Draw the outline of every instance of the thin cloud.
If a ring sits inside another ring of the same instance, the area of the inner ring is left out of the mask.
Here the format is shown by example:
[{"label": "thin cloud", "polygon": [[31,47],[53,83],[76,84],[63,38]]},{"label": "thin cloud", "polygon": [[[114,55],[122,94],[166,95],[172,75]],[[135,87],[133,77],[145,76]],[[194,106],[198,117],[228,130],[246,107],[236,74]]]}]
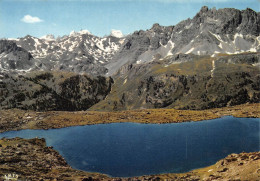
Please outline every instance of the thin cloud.
[{"label": "thin cloud", "polygon": [[20,20],[26,23],[39,23],[44,21],[38,17],[34,17],[30,15],[26,15]]}]

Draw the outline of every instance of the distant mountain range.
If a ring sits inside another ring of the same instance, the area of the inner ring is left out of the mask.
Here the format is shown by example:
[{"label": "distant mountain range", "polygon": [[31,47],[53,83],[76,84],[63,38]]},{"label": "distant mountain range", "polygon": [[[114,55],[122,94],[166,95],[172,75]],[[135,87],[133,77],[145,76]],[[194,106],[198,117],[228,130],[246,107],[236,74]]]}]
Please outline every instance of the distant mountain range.
[{"label": "distant mountain range", "polygon": [[[112,75],[122,66],[128,64],[137,64],[151,61],[180,53],[188,54],[190,53],[198,55],[209,55],[214,56],[219,53],[225,53],[230,54],[246,52],[260,52],[260,14],[250,9],[247,9],[242,11],[235,9],[228,8],[219,10],[202,7],[199,13],[192,19],[185,20],[174,26],[165,27],[155,23],[152,28],[145,31],[141,30],[124,37],[120,31],[112,31],[111,35],[106,37],[98,37],[85,30],[78,32],[71,32],[70,35],[61,37],[56,39],[51,35],[40,38],[29,36],[11,40],[18,46],[29,52],[33,58],[32,63],[25,66],[21,66],[19,62],[17,66],[12,66],[13,62],[17,62],[22,59],[14,58],[14,54],[9,50],[1,52],[1,64],[0,71],[13,70],[21,71],[40,70],[54,70],[71,71],[79,73],[86,73],[94,75]],[[6,45],[2,41],[0,49]],[[29,61],[30,60],[23,57],[22,61]]]},{"label": "distant mountain range", "polygon": [[[3,71],[9,71],[9,70],[21,72],[23,71],[25,72],[37,70],[53,70],[70,71],[80,73],[86,73],[94,75],[103,75],[107,73],[107,69],[103,66],[111,60],[114,55],[119,49],[124,40],[115,36],[110,36],[102,38],[95,36],[84,30],[79,32],[71,32],[69,36],[65,36],[56,39],[51,35],[40,38],[33,37],[28,35],[22,38],[11,40],[15,45],[22,48],[32,55],[33,59],[31,62],[33,63],[26,67],[18,65],[14,67],[15,66],[9,66],[14,58],[13,54],[9,50],[1,52],[1,63],[0,70]],[[2,40],[1,47],[5,47],[11,42],[9,41]],[[18,64],[19,58],[14,60]],[[24,59],[21,61],[28,60],[29,59]]]},{"label": "distant mountain range", "polygon": [[[126,109],[171,107],[183,109],[205,109],[211,107],[220,107],[250,102],[259,102],[259,88],[260,80],[259,76],[260,28],[260,13],[249,9],[240,11],[232,8],[218,9],[203,7],[192,19],[187,19],[174,26],[161,26],[155,23],[151,29],[145,31],[141,30],[125,36],[119,31],[112,31],[110,36],[98,37],[85,30],[78,32],[71,31],[70,35],[56,38],[50,34],[40,38],[33,37],[29,35],[19,39],[0,40],[0,95],[4,96],[1,102],[0,107],[9,108],[15,107],[42,110],[32,106],[27,107],[29,98],[25,97],[26,102],[12,104],[6,100],[8,96],[11,100],[20,90],[19,86],[27,75],[33,73],[33,77],[37,77],[38,71],[48,72],[53,75],[60,71],[64,74],[71,72],[82,74],[88,74],[89,79],[94,80],[98,85],[105,81],[96,81],[95,76],[112,76],[113,80],[106,83],[107,91],[113,82],[112,90],[104,93],[101,98],[95,99],[97,95],[91,94],[95,100],[85,107],[77,103],[84,98],[72,99],[78,104],[72,110],[81,110],[96,105],[90,109],[101,110],[121,110]],[[7,84],[10,79],[17,81],[7,95],[6,90]],[[82,87],[77,91],[88,91],[86,84]],[[40,99],[47,101],[46,95]],[[48,87],[53,90],[55,85]],[[8,79],[3,78],[8,75]],[[106,97],[104,101],[99,101]],[[66,100],[71,99],[67,96]],[[26,81],[30,81],[27,77]],[[35,101],[38,99],[36,95]]]}]

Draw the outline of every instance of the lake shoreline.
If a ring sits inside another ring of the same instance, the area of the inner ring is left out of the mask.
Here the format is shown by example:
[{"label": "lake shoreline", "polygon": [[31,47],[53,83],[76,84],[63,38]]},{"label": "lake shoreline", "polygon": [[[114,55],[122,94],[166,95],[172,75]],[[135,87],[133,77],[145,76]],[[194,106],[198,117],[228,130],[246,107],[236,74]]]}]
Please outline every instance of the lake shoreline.
[{"label": "lake shoreline", "polygon": [[2,138],[0,141],[0,145],[1,149],[0,154],[0,178],[4,178],[10,174],[20,179],[38,180],[43,179],[74,180],[100,180],[123,181],[131,180],[135,181],[140,180],[166,180],[164,179],[173,180],[211,180],[236,179],[255,180],[259,179],[259,174],[260,170],[258,166],[260,163],[260,152],[241,153],[237,154],[231,154],[212,165],[205,167],[191,170],[191,171],[183,173],[167,173],[151,175],[147,175],[134,177],[111,177],[105,174],[99,173],[80,171],[82,170],[73,169],[64,159],[60,154],[51,147],[47,147],[45,139],[33,138],[33,139],[11,138],[13,139]]},{"label": "lake shoreline", "polygon": [[[71,168],[69,164],[63,162],[64,158],[56,151],[51,147],[46,147],[46,143],[44,139],[28,139],[16,138],[10,139],[2,138],[0,141],[1,150],[7,146],[15,153],[9,156],[7,161],[0,159],[0,163],[8,163],[0,165],[0,179],[10,172],[15,173],[25,173],[20,178],[30,178],[37,181],[40,178],[55,178],[68,179],[69,174],[71,179],[88,179],[121,181],[128,180],[143,180],[147,179],[154,180],[162,180],[167,179],[180,180],[213,179],[220,180],[228,178],[235,178],[259,179],[257,175],[260,173],[258,166],[260,163],[260,152],[232,154],[218,161],[216,164],[206,167],[199,168],[185,173],[167,173],[152,175],[147,175],[135,177],[115,178],[109,176],[101,173],[97,173],[87,172]],[[220,108],[201,111],[177,110],[169,109],[147,110],[140,110],[116,112],[109,113],[105,112],[82,111],[76,112],[44,112],[24,111],[15,109],[13,110],[0,110],[0,123],[11,121],[8,128],[4,123],[0,130],[0,132],[25,129],[41,129],[62,128],[66,127],[87,125],[131,122],[136,123],[153,124],[176,123],[189,122],[190,120],[197,121],[215,119],[223,116],[246,117],[260,118],[259,104],[248,104],[225,108]],[[45,155],[54,154],[55,158],[50,159],[58,160],[60,163],[44,169],[45,165],[41,167],[30,167],[29,171],[22,170],[23,166],[13,168],[9,168],[8,164],[17,161],[17,154],[28,156],[26,164],[31,164],[31,155],[34,152],[29,150],[35,150],[35,146],[41,146],[39,150],[43,150],[44,152],[39,151],[39,158],[40,163],[44,163],[50,158]],[[25,145],[26,153],[21,153],[21,145]],[[161,121],[153,121],[157,117],[162,117]],[[96,121],[103,117],[107,119],[104,121]],[[85,118],[93,118],[86,122]],[[5,153],[11,153],[8,149]],[[0,154],[3,154],[4,152],[0,150]],[[73,121],[69,125],[69,120]],[[133,121],[129,121],[131,117]],[[6,159],[8,157],[1,157]]]},{"label": "lake shoreline", "polygon": [[0,133],[8,131],[16,130],[29,129],[51,129],[68,127],[75,126],[91,125],[98,124],[119,123],[130,122],[134,123],[153,124],[157,124],[178,123],[196,121],[209,120],[219,118],[225,116],[229,116],[249,118],[260,118],[260,103],[253,104],[247,104],[229,107],[219,108],[204,110],[187,110],[165,109],[152,109],[134,110],[115,112],[82,111],[73,112],[61,111],[38,112],[32,111],[28,111],[16,109],[4,110],[0,110]]}]

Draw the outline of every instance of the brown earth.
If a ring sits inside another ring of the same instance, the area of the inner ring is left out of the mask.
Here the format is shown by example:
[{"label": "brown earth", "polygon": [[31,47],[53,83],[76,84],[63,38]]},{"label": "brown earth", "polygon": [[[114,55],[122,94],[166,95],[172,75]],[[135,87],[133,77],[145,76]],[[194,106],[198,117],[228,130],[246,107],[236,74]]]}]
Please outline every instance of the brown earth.
[{"label": "brown earth", "polygon": [[112,112],[83,111],[76,112],[56,111],[42,112],[28,111],[16,109],[0,110],[0,132],[8,131],[12,130],[31,129],[40,129],[61,128],[65,127],[82,125],[99,124],[122,122],[151,123],[155,124],[164,123],[171,123],[206,120],[213,119],[223,116],[230,115],[237,117],[253,117],[260,118],[260,102],[255,104],[247,104],[230,107],[211,109],[198,111],[192,110],[161,109],[146,109],[126,111]]},{"label": "brown earth", "polygon": [[254,181],[260,180],[260,152],[251,152],[253,153],[248,153],[232,154],[227,156],[226,158],[222,159],[215,164],[208,167],[197,169],[186,173],[178,174],[163,174],[159,175],[145,176],[134,178],[137,180],[202,180],[209,181],[213,180],[230,181],[232,180],[241,181],[247,180]]},{"label": "brown earth", "polygon": [[5,176],[11,175],[21,180],[94,180],[128,181],[133,180],[260,180],[260,152],[232,154],[214,164],[214,165],[204,168],[194,170],[186,173],[176,174],[165,174],[145,176],[130,178],[111,178],[106,175],[97,173],[90,173],[72,169],[60,155],[57,151],[53,150],[52,147],[46,147],[45,140],[36,138],[27,140],[26,139],[18,138],[8,139],[4,138],[0,140],[0,180],[5,179]]},{"label": "brown earth", "polygon": [[81,180],[84,178],[101,179],[105,179],[109,177],[103,174],[93,173],[89,173],[77,170],[71,168],[60,154],[51,147],[46,147],[45,139],[40,139],[36,138],[27,140],[20,138],[6,139],[4,138],[0,140],[0,180],[4,179],[9,174],[17,176],[19,180],[56,180]]}]

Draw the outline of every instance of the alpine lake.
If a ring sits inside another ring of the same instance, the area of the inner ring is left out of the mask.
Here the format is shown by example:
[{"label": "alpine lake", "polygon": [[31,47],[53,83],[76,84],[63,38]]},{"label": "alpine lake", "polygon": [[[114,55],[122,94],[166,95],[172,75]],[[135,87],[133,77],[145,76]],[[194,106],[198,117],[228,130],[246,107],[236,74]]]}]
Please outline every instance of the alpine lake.
[{"label": "alpine lake", "polygon": [[226,116],[218,119],[193,122],[162,124],[117,123],[77,126],[58,129],[40,130],[25,130],[4,132],[0,134],[0,138],[6,137],[7,138],[21,137],[27,139],[37,137],[46,139],[47,146],[51,146],[60,153],[73,168],[90,172],[97,172],[107,174],[114,177],[126,177],[165,173],[178,173],[190,171],[190,170],[211,165],[223,158],[232,153],[251,152],[260,150],[260,118],[237,118],[230,116]]}]

